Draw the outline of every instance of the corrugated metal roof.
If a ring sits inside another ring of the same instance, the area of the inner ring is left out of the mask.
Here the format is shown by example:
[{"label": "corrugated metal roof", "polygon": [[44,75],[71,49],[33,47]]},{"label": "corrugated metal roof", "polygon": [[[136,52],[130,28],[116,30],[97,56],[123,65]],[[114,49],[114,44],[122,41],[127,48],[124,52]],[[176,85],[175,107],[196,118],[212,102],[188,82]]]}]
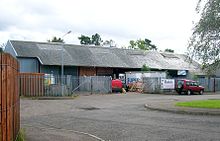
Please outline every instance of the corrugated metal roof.
[{"label": "corrugated metal roof", "polygon": [[17,53],[19,57],[36,57],[40,59],[43,65],[61,65],[61,61],[62,47],[63,45],[63,59],[64,65],[73,66],[89,66],[104,67],[127,68],[141,68],[145,64],[151,68],[160,69],[184,70],[195,70],[199,69],[199,64],[195,62],[190,64],[186,59],[186,55],[181,54],[165,53],[160,53],[156,51],[149,51],[135,50],[115,48],[102,47],[92,46],[76,45],[56,43],[39,42],[25,41],[20,41],[12,40],[10,41]]}]

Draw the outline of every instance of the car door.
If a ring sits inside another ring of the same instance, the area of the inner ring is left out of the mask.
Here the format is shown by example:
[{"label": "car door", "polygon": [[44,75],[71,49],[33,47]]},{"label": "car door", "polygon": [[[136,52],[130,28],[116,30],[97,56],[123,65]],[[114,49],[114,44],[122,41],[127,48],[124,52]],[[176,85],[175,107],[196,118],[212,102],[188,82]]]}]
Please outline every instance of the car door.
[{"label": "car door", "polygon": [[199,90],[198,83],[196,82],[192,82],[192,87],[193,91],[198,92]]}]

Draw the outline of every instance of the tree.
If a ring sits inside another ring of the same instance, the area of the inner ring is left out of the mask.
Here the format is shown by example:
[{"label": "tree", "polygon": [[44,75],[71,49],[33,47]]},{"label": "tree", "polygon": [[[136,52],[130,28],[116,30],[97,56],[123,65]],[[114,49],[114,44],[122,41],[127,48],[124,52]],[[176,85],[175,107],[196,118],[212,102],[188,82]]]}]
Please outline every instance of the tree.
[{"label": "tree", "polygon": [[81,35],[81,36],[77,38],[80,40],[80,44],[85,45],[91,45],[92,43],[92,42],[89,36]]},{"label": "tree", "polygon": [[102,42],[101,36],[97,33],[95,34],[90,37],[88,36],[82,35],[79,37],[77,38],[80,40],[80,44],[85,45],[91,45],[100,46],[103,41]]},{"label": "tree", "polygon": [[110,40],[107,40],[103,42],[102,46],[112,47],[116,47],[115,40],[114,42],[111,38]]},{"label": "tree", "polygon": [[54,36],[51,40],[46,40],[49,42],[57,42],[64,43],[64,40],[60,38],[58,38]]},{"label": "tree", "polygon": [[165,53],[166,52],[174,53],[174,50],[170,49],[166,48],[168,49],[165,49]]},{"label": "tree", "polygon": [[156,45],[151,44],[150,46],[150,50],[157,50],[157,49]]},{"label": "tree", "polygon": [[129,48],[134,49],[135,49],[136,45],[136,42],[134,40],[130,40],[129,43],[130,43]]},{"label": "tree", "polygon": [[92,37],[88,36],[82,35],[79,37],[77,38],[80,40],[80,44],[84,45],[88,45],[103,46],[112,47],[116,47],[116,45],[115,41],[111,40],[113,39],[103,41],[101,37],[98,33],[96,33],[91,36]]},{"label": "tree", "polygon": [[145,64],[144,64],[141,69],[141,71],[150,71],[150,67]]},{"label": "tree", "polygon": [[5,45],[4,43],[0,45],[0,53],[3,52],[3,49]]},{"label": "tree", "polygon": [[94,44],[96,46],[100,46],[103,41],[102,40],[99,34],[97,33],[93,35],[92,34],[91,40],[93,45]]},{"label": "tree", "polygon": [[147,39],[141,40],[143,39],[139,39],[135,41],[134,40],[130,40],[129,44],[130,42],[129,48],[134,49],[149,50],[157,50],[157,47],[155,45],[151,44],[151,40]]},{"label": "tree", "polygon": [[[188,48],[188,55],[192,58],[194,58],[202,62],[203,67],[208,70],[211,69],[218,69],[216,68],[220,66],[220,55],[219,57],[220,49],[220,0],[210,0],[202,1],[204,0],[199,0],[196,10],[199,14],[201,14],[200,20],[195,24],[193,31],[192,37],[190,38],[190,42]],[[206,2],[204,6],[202,6],[202,2]],[[209,65],[214,63],[216,65],[211,65],[212,67]]]}]

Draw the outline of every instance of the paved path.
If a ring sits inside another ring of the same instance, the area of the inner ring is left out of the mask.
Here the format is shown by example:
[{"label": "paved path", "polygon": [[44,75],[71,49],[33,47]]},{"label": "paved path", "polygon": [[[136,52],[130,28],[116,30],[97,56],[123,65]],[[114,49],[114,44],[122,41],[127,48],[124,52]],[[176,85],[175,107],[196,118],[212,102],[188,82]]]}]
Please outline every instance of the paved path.
[{"label": "paved path", "polygon": [[26,129],[28,138],[28,140],[42,140],[46,141],[53,140],[57,141],[60,140],[74,140],[78,141],[85,140],[91,141],[95,140],[128,141],[165,140],[197,140],[201,141],[214,140],[219,140],[220,136],[220,116],[202,115],[176,114],[177,113],[164,112],[146,109],[144,105],[148,103],[160,103],[171,100],[172,101],[203,99],[207,99],[220,98],[220,95],[206,95],[202,96],[198,95],[187,96],[169,95],[132,94],[123,95],[118,94],[114,95],[102,95],[80,96],[73,100],[33,100],[21,99],[21,119],[22,127]]}]

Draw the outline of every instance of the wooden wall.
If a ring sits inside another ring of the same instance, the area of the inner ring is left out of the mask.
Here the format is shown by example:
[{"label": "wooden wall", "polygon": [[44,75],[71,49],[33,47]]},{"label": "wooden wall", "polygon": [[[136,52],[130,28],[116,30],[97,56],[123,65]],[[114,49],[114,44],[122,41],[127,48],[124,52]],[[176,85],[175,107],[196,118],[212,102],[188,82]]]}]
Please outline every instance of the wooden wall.
[{"label": "wooden wall", "polygon": [[79,67],[79,76],[96,76],[96,68],[94,67]]},{"label": "wooden wall", "polygon": [[97,67],[79,67],[79,76],[112,76],[113,74],[113,69],[111,68]]},{"label": "wooden wall", "polygon": [[100,76],[113,76],[113,69],[111,68],[97,68],[97,75]]},{"label": "wooden wall", "polygon": [[20,129],[20,100],[18,90],[18,79],[19,65],[16,59],[11,56],[10,54],[6,54],[0,53],[0,107],[1,111],[0,120],[0,141],[15,141]]},{"label": "wooden wall", "polygon": [[43,96],[44,94],[44,74],[42,73],[20,73],[19,76],[19,84],[20,82],[19,88],[19,92],[21,96]]}]

